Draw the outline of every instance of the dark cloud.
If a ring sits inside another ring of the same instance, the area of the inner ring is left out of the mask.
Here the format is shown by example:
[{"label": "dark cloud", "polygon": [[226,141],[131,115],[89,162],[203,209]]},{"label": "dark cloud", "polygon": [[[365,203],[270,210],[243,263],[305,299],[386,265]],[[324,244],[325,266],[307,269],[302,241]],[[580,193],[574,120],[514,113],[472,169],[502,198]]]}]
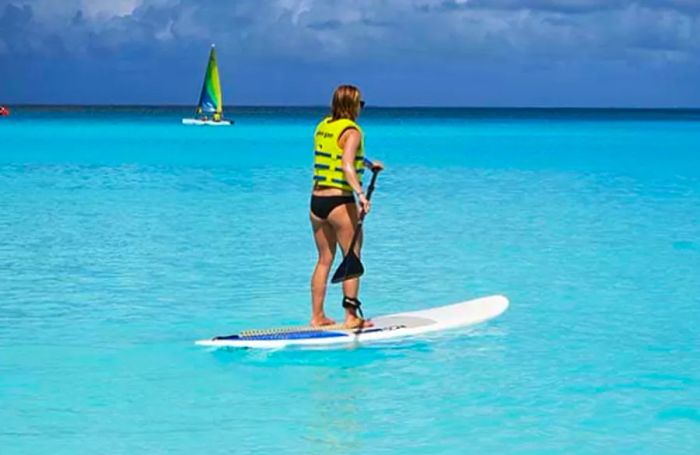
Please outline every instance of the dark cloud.
[{"label": "dark cloud", "polygon": [[30,51],[30,46],[28,37],[30,33],[29,28],[31,24],[33,15],[32,6],[24,4],[20,5],[10,4],[5,5],[0,16],[0,54],[4,46],[8,54],[24,54]]},{"label": "dark cloud", "polygon": [[307,27],[312,29],[319,30],[336,30],[342,27],[342,23],[338,20],[327,20],[329,21],[318,22],[314,22],[307,25]]},{"label": "dark cloud", "polygon": [[362,24],[369,27],[395,27],[399,25],[394,22],[386,20],[380,20],[369,18],[363,18],[361,21]]},{"label": "dark cloud", "polygon": [[78,26],[82,25],[86,23],[82,10],[78,10],[71,21],[72,26]]},{"label": "dark cloud", "polygon": [[417,9],[423,13],[436,12],[474,10],[499,10],[522,11],[543,12],[569,14],[584,14],[631,8],[648,8],[672,10],[688,13],[698,13],[700,9],[700,1],[696,0],[639,0],[635,1],[625,0],[440,0],[436,2],[425,2],[417,4]]},{"label": "dark cloud", "polygon": [[[687,52],[700,37],[700,0],[651,0],[632,2],[620,0],[504,0],[374,1],[358,0],[352,8],[342,8],[339,1],[267,1],[239,0],[235,2],[207,3],[191,0],[143,0],[127,14],[91,15],[77,8],[65,22],[49,18],[33,24],[28,35],[40,38],[52,34],[62,37],[77,54],[90,48],[109,49],[144,47],[168,47],[179,42],[218,42],[245,53],[274,58],[315,59],[332,59],[351,52],[371,58],[405,55],[407,50],[415,52],[412,58],[432,57],[477,56],[513,58],[533,52],[539,55],[565,56],[560,47],[571,46],[569,55],[617,52],[619,57],[625,58],[630,47],[640,43],[663,42],[663,48]],[[31,6],[9,4],[4,12],[5,22],[24,23],[31,19]],[[17,49],[15,41],[22,41],[24,33],[6,32],[3,36],[9,49]]]},{"label": "dark cloud", "polygon": [[[266,73],[256,80],[284,84],[284,77],[313,68],[325,75],[352,73],[375,80],[429,80],[431,76],[445,83],[451,73],[459,81],[495,71],[562,78],[568,67],[599,74],[616,74],[618,78],[639,76],[641,72],[668,71],[679,75],[678,80],[691,80],[700,64],[700,0],[373,0],[248,0],[203,2],[196,0],[67,0],[56,2],[49,0],[0,0],[0,64],[26,57],[28,68],[33,68],[32,57],[49,63],[60,56],[61,62],[71,62],[66,71],[91,73],[99,67],[99,77],[130,78],[140,84],[156,84],[145,77],[173,67],[179,72],[201,67],[209,43],[216,42],[222,61],[235,65],[237,75],[253,69]],[[306,85],[311,78],[299,75],[297,93],[312,92]],[[155,92],[164,86],[152,85]]]},{"label": "dark cloud", "polygon": [[556,12],[578,14],[604,10],[617,9],[631,2],[621,0],[442,0],[435,4],[426,3],[420,5],[419,9],[423,12],[448,11],[471,10],[524,10],[544,12]]},{"label": "dark cloud", "polygon": [[25,4],[17,5],[10,3],[5,6],[2,16],[0,16],[0,29],[8,31],[19,31],[32,20],[32,6]]}]

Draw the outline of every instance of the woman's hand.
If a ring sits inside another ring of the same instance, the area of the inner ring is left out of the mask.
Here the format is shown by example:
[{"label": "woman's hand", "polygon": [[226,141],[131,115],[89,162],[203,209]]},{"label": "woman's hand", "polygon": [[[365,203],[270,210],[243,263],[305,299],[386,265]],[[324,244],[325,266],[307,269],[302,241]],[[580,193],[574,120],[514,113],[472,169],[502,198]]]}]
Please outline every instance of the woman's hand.
[{"label": "woman's hand", "polygon": [[374,160],[373,162],[372,160],[371,170],[375,171],[379,171],[384,170],[384,166],[382,162],[378,160]]},{"label": "woman's hand", "polygon": [[358,198],[359,200],[360,207],[362,212],[367,213],[370,211],[371,205],[370,201],[369,201],[364,193],[360,193]]}]

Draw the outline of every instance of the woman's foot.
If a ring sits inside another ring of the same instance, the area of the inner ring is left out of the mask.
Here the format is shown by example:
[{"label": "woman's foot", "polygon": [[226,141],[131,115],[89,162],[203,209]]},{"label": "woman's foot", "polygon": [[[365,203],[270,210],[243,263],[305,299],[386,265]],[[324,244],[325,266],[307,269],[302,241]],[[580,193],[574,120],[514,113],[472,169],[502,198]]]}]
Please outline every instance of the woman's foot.
[{"label": "woman's foot", "polygon": [[374,326],[373,322],[371,320],[363,319],[359,317],[352,315],[347,315],[344,322],[344,327],[348,329],[368,328]]},{"label": "woman's foot", "polygon": [[333,320],[329,318],[324,315],[318,315],[320,316],[315,316],[311,318],[310,325],[313,327],[320,327],[337,324],[337,323]]}]

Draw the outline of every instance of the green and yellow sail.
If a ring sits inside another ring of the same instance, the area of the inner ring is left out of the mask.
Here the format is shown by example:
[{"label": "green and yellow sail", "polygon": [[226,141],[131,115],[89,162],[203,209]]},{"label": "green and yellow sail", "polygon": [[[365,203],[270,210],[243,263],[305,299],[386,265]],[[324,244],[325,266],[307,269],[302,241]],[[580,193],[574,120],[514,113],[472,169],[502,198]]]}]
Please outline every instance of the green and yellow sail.
[{"label": "green and yellow sail", "polygon": [[215,47],[212,45],[206,72],[204,79],[196,114],[214,114],[215,117],[221,118],[223,113],[223,106],[222,93],[218,67],[216,57]]}]

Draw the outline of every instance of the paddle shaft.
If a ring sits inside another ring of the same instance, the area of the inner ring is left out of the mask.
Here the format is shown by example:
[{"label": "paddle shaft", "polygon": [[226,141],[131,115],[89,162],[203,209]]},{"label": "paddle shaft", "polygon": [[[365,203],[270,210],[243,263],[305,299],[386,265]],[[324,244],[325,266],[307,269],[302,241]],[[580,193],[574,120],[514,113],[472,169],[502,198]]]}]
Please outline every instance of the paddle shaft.
[{"label": "paddle shaft", "polygon": [[[364,218],[366,214],[363,209],[360,214],[358,222],[350,245],[346,253],[346,255],[353,251],[358,238],[362,228]],[[379,173],[379,170],[372,170],[373,174],[366,194],[366,199],[369,201],[374,190],[377,177]]]}]

